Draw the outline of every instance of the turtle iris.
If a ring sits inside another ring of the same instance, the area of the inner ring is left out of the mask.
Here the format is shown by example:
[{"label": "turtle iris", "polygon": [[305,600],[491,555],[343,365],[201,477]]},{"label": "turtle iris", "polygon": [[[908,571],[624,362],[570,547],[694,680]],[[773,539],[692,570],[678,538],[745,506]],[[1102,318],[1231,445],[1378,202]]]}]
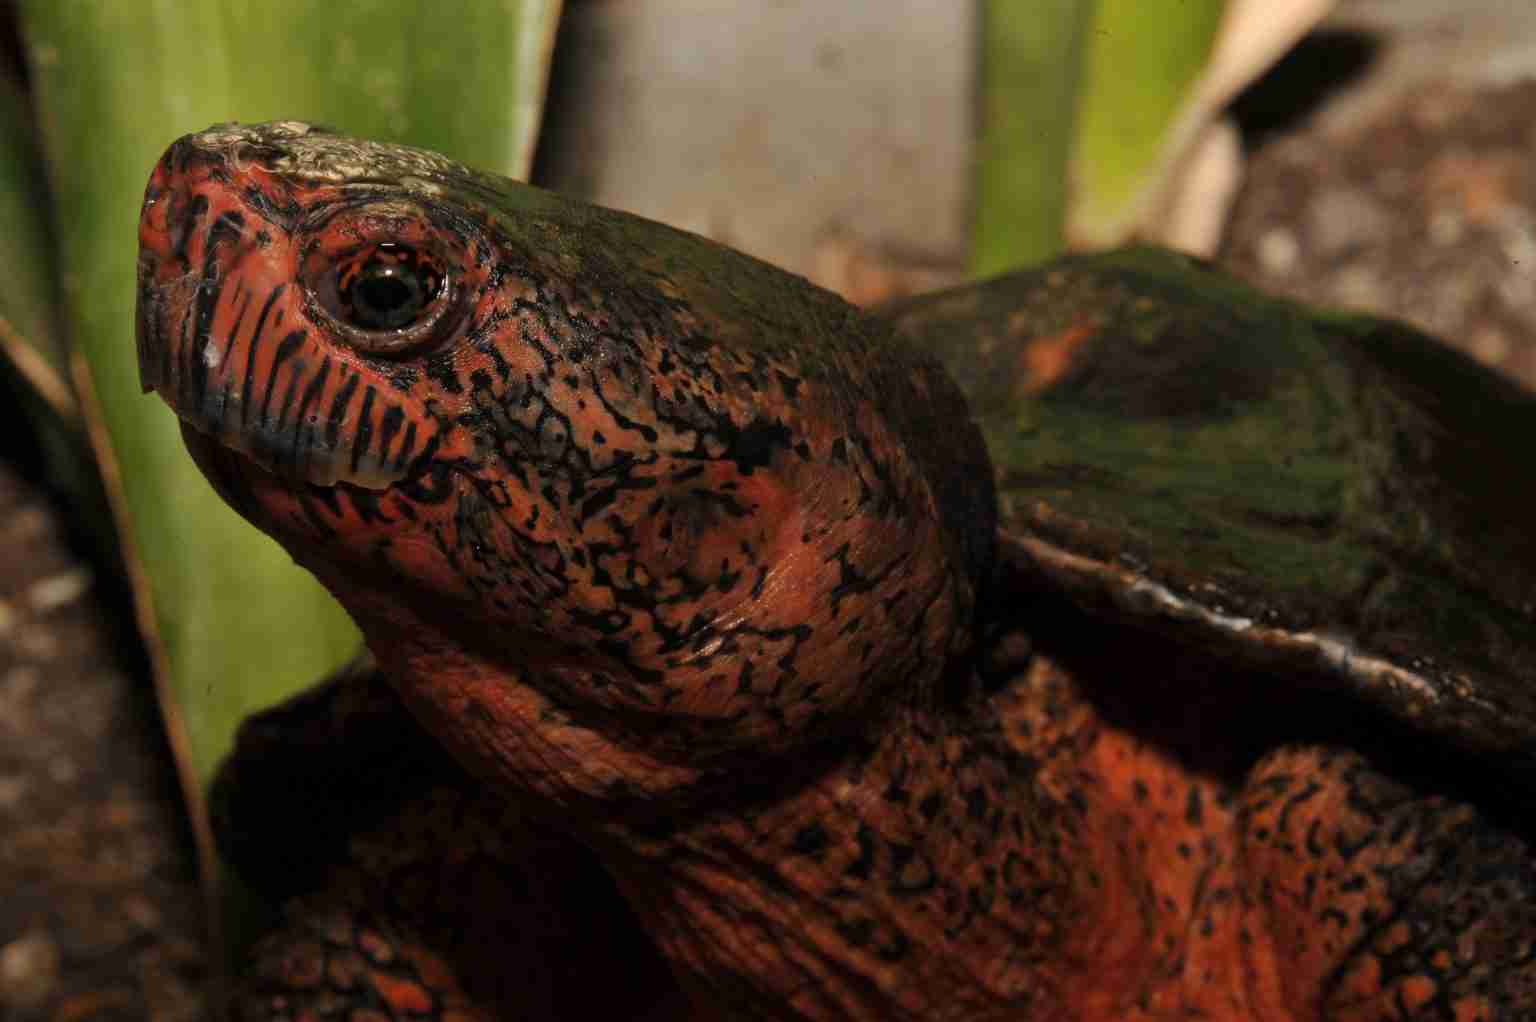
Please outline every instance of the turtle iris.
[{"label": "turtle iris", "polygon": [[339,307],[334,311],[342,320],[357,329],[372,331],[407,329],[420,320],[443,288],[444,274],[416,249],[403,245],[386,243],[371,247],[355,254],[338,267],[336,293]]},{"label": "turtle iris", "polygon": [[[443,248],[416,224],[381,220],[334,224],[317,238],[304,257],[303,278],[313,300],[338,335],[354,348],[370,354],[388,356],[406,353],[442,340],[460,320],[461,295],[451,272]],[[395,235],[390,238],[369,239],[367,233]],[[418,235],[400,240],[401,233]]]}]

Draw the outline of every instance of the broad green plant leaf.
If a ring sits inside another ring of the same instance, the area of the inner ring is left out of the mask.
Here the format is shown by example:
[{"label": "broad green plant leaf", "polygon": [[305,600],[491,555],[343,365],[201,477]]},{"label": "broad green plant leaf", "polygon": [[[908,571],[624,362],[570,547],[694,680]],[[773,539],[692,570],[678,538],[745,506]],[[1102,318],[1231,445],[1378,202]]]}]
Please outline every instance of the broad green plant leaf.
[{"label": "broad green plant leaf", "polygon": [[1071,199],[1068,235],[1075,245],[1099,246],[1119,242],[1151,199],[1156,182],[1155,170],[1165,156],[1171,125],[1210,59],[1228,0],[1097,0],[1088,43],[1082,91],[1077,101],[1077,125],[1070,159]]},{"label": "broad green plant leaf", "polygon": [[1235,130],[1222,131],[1221,112],[1241,90],[1258,77],[1332,9],[1335,0],[1098,0],[1088,51],[1070,171],[1071,189],[1065,237],[1071,247],[1092,248],[1116,245],[1135,237],[1162,239],[1208,255],[1215,250],[1228,206],[1241,175],[1241,156]]},{"label": "broad green plant leaf", "polygon": [[1067,197],[1065,170],[1073,139],[1075,109],[1094,0],[1041,0],[1029,4],[1013,0],[987,0],[982,6],[982,55],[981,60],[982,120],[979,129],[971,263],[974,275],[985,276],[1043,260],[1060,250]]},{"label": "broad green plant leaf", "polygon": [[189,0],[107,4],[90,0],[22,0],[20,7],[52,182],[66,325],[88,367],[79,380],[135,580],[141,628],[148,642],[205,862],[212,862],[203,790],[242,717],[315,680],[354,652],[359,639],[341,609],[273,543],[238,519],[213,493],[182,449],[176,421],[158,400],[140,393],[133,335],[137,221],[145,180],[162,151],[176,137],[218,122],[299,119],[328,124],[350,133],[422,145],[497,172],[525,177],[531,160],[559,0],[498,0],[450,5],[384,0],[271,0],[213,4]]}]

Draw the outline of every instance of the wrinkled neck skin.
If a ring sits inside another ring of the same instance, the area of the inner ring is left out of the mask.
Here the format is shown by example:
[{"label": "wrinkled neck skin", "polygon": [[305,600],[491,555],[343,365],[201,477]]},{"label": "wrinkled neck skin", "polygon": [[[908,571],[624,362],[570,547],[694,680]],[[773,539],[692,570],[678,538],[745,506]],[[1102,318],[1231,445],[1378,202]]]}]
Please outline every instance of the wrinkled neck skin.
[{"label": "wrinkled neck skin", "polygon": [[708,766],[652,756],[626,737],[621,723],[575,719],[544,695],[576,683],[578,664],[477,658],[433,620],[397,599],[367,598],[333,576],[326,578],[359,614],[369,641],[411,710],[473,773],[508,792],[533,794],[531,807],[596,851],[706,1017],[781,1019],[1047,1019],[1078,1016],[1070,975],[1097,969],[1105,932],[1122,932],[1089,919],[1095,912],[1126,912],[1125,899],[1104,895],[1103,885],[1117,872],[1094,858],[1101,846],[1085,838],[1085,810],[1062,792],[1067,783],[1041,785],[1040,749],[1066,750],[1080,739],[1074,723],[1028,694],[1029,684],[980,692],[969,653],[955,660],[941,686],[898,686],[858,724],[816,746]]},{"label": "wrinkled neck skin", "polygon": [[880,734],[860,735],[825,769],[786,798],[696,820],[682,816],[648,831],[619,824],[602,829],[607,861],[625,893],[689,991],[725,1018],[816,1020],[1047,1019],[1069,1017],[1058,969],[1074,955],[1062,931],[1078,923],[1091,902],[1092,873],[1078,857],[1072,812],[1042,796],[1029,765],[1009,749],[990,706],[980,702],[963,709],[904,708]]},{"label": "wrinkled neck skin", "polygon": [[[1064,1002],[1056,968],[1075,957],[1060,928],[1080,924],[1100,874],[1082,858],[1076,811],[1041,792],[1034,765],[1009,741],[997,703],[979,696],[949,704],[900,688],[866,726],[794,755],[746,761],[705,771],[628,752],[624,743],[576,724],[538,693],[550,687],[525,671],[470,660],[460,647],[430,639],[421,621],[406,629],[398,618],[369,637],[381,659],[396,666],[398,687],[411,709],[475,772],[517,791],[540,790],[539,807],[598,853],[698,1004],[727,1018],[812,1019],[1054,1018]],[[545,764],[543,782],[521,768],[508,777],[508,742],[518,745],[517,761]],[[597,790],[599,782],[632,795],[604,805],[572,792]],[[465,732],[465,718],[482,722],[484,730]],[[586,779],[568,786],[573,770]],[[675,786],[660,794],[661,777]]]}]

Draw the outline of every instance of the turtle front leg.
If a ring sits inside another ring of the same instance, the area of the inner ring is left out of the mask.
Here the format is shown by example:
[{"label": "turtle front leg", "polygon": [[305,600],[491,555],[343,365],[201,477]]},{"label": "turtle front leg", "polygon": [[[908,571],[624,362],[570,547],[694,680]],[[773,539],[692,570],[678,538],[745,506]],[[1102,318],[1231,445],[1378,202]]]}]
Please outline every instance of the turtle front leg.
[{"label": "turtle front leg", "polygon": [[263,899],[283,906],[281,923],[258,941],[233,995],[232,1015],[242,1022],[296,1020],[553,1020],[609,1017],[682,1018],[686,1011],[666,966],[638,929],[610,881],[586,850],[533,820],[476,782],[444,753],[401,707],[387,684],[365,660],[283,705],[248,719],[213,788],[215,827],[222,855]]},{"label": "turtle front leg", "polygon": [[1378,762],[1349,748],[1295,747],[1277,750],[1258,765],[1242,797],[1239,816],[1245,892],[1259,927],[1271,935],[1280,964],[1276,983],[1293,1001],[1298,1016],[1345,1020],[1432,1019],[1465,1022],[1531,1018],[1536,1006],[1536,861],[1529,824],[1514,806],[1494,814],[1432,784],[1391,776]]},{"label": "turtle front leg", "polygon": [[[499,1016],[481,999],[468,992],[453,962],[432,951],[430,941],[392,920],[378,918],[360,902],[331,890],[317,896],[293,898],[284,907],[284,923],[261,939],[251,952],[248,968],[234,989],[229,1007],[233,1022],[316,1022],[333,1019],[360,1022],[409,1019],[442,1022],[493,1022]],[[561,1016],[549,1013],[532,1015],[537,1018]]]}]

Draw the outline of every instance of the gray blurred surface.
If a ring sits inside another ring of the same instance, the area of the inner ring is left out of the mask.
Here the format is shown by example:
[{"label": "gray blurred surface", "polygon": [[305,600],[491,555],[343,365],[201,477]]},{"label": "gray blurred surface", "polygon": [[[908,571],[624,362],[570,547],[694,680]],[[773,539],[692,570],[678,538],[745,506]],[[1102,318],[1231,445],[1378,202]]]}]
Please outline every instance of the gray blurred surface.
[{"label": "gray blurred surface", "polygon": [[1342,0],[1325,27],[1377,35],[1386,44],[1367,77],[1348,93],[1337,97],[1323,116],[1340,127],[1371,116],[1404,92],[1430,82],[1451,81],[1467,85],[1503,85],[1536,75],[1536,3],[1531,0]]},{"label": "gray blurred surface", "polygon": [[569,4],[558,49],[537,176],[540,183],[704,234],[821,280],[852,272],[845,262],[894,259],[909,265],[958,263],[964,255],[970,186],[974,5],[946,0],[889,0],[876,4],[827,3],[823,0],[735,3],[718,0],[591,0]]}]

